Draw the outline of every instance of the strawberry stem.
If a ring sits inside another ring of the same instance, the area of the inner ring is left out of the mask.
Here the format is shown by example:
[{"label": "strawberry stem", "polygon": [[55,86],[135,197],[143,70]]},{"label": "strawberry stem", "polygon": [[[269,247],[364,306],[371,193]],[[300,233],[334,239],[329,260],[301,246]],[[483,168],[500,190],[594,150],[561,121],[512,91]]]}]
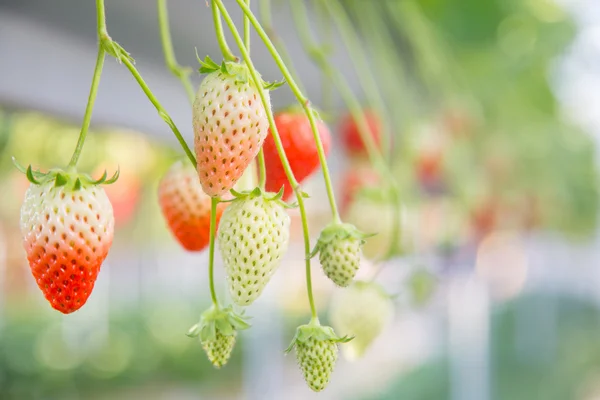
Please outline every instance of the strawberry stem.
[{"label": "strawberry stem", "polygon": [[215,289],[214,280],[214,262],[215,244],[216,226],[216,222],[217,206],[220,200],[216,197],[212,197],[211,200],[210,232],[209,241],[209,284],[212,302],[218,308],[218,301]]},{"label": "strawberry stem", "polygon": [[[244,17],[243,21],[244,35],[244,45],[247,51],[248,55],[250,55],[250,23],[248,18],[245,14]],[[248,7],[250,7],[250,0],[245,0]]]},{"label": "strawberry stem", "polygon": [[265,189],[266,181],[266,167],[264,153],[263,149],[261,148],[258,154],[259,176],[259,187],[264,190]]},{"label": "strawberry stem", "polygon": [[[91,120],[93,110],[103,68],[105,57],[105,49],[99,39],[98,50],[98,52],[90,90],[80,133],[74,152],[70,161],[67,167],[75,168],[79,158],[85,142]],[[97,26],[98,38],[100,39],[106,32],[106,27],[104,5],[104,0],[96,0],[97,16]]]},{"label": "strawberry stem", "polygon": [[[293,188],[296,194],[298,206],[302,222],[305,253],[305,265],[308,297],[313,318],[317,318],[317,314],[312,291],[311,266],[311,261],[309,257],[311,250],[307,215],[303,196],[300,192],[298,183],[294,176],[290,166],[275,124],[273,114],[265,95],[264,91],[260,90],[259,93],[261,101],[267,114],[271,133],[287,177]],[[213,4],[218,6],[226,23],[231,31],[235,41],[239,48],[254,83],[257,87],[261,87],[262,82],[251,60],[240,35],[236,27],[221,0],[213,0]],[[260,25],[252,15],[245,11],[255,28]],[[246,6],[243,0],[237,0],[240,5]],[[250,10],[246,7],[245,10]]]},{"label": "strawberry stem", "polygon": [[366,48],[360,42],[355,29],[351,23],[349,17],[344,9],[337,0],[318,0],[321,4],[325,5],[328,14],[331,18],[336,26],[343,42],[354,64],[359,82],[364,92],[368,103],[375,109],[382,123],[382,142],[386,144],[382,148],[388,151],[381,151],[384,158],[388,163],[391,159],[391,155],[393,147],[392,137],[390,131],[390,125],[383,99],[380,92],[375,78],[373,66],[368,64],[370,60],[364,49]]},{"label": "strawberry stem", "polygon": [[392,172],[386,163],[371,133],[367,120],[359,102],[348,83],[331,65],[319,47],[314,41],[308,28],[308,19],[304,3],[295,1],[290,3],[294,20],[302,45],[313,61],[330,80],[337,89],[358,127],[358,131],[367,151],[370,162],[381,174],[383,179],[388,183],[392,197],[394,216],[392,239],[388,252],[384,258],[389,258],[395,254],[398,245],[401,214],[399,189]]},{"label": "strawberry stem", "polygon": [[157,0],[157,7],[159,27],[164,56],[166,65],[173,75],[181,81],[190,102],[193,103],[195,95],[193,87],[189,76],[190,70],[179,65],[176,59],[173,47],[169,24],[168,11],[166,0]]},{"label": "strawberry stem", "polygon": [[223,31],[220,12],[218,7],[215,6],[216,2],[213,0],[212,3],[212,13],[216,36],[219,45],[224,58],[229,61],[237,61],[237,57],[234,56],[229,47]]},{"label": "strawberry stem", "polygon": [[[331,210],[334,221],[339,222],[341,221],[337,207],[330,175],[322,142],[316,125],[315,114],[308,99],[304,96],[283,60],[267,34],[250,9],[244,2],[244,0],[235,0],[238,4],[250,21],[261,39],[264,43],[273,58],[298,101],[304,110],[308,118],[316,145],[329,200]],[[297,181],[290,181],[293,187],[297,186]],[[297,1],[293,1],[289,4],[302,3]]]},{"label": "strawberry stem", "polygon": [[301,93],[305,91],[299,79],[296,70],[294,69],[292,60],[284,44],[280,39],[274,28],[272,21],[271,6],[271,0],[261,0],[259,4],[259,11],[261,23],[265,31],[280,55],[284,63],[293,77],[297,85],[301,89]]}]

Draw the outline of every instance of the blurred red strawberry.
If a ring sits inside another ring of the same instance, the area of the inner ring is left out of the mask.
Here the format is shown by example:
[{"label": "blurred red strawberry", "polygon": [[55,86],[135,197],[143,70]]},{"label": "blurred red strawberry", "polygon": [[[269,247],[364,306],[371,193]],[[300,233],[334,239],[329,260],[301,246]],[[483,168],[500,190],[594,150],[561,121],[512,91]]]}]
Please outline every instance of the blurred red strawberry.
[{"label": "blurred red strawberry", "polygon": [[[309,121],[304,113],[285,111],[275,115],[275,123],[287,157],[296,180],[300,183],[312,174],[320,165],[317,149]],[[294,192],[286,176],[273,139],[269,133],[263,145],[265,160],[267,170],[266,191],[277,192],[284,186],[284,200],[288,199]],[[328,127],[321,121],[317,120],[316,124],[325,154],[329,152],[331,139]]]},{"label": "blurred red strawberry", "polygon": [[[359,125],[350,114],[343,117],[340,126],[340,132],[343,145],[349,156],[361,156],[366,154],[366,148],[360,134]],[[378,148],[380,146],[381,134],[381,121],[377,114],[374,111],[366,110],[364,112],[364,116],[368,125],[370,132]]]},{"label": "blurred red strawberry", "polygon": [[341,213],[345,213],[348,209],[350,205],[354,200],[356,195],[362,188],[371,187],[377,187],[381,182],[379,175],[369,163],[359,163],[352,166],[346,170],[342,178],[341,193],[339,204]]}]

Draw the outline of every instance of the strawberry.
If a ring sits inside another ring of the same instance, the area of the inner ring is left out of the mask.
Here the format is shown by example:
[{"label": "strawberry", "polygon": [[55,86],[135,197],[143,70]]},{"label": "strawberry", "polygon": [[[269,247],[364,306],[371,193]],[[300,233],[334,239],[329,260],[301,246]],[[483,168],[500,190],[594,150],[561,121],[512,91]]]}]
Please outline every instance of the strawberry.
[{"label": "strawberry", "polygon": [[[358,124],[352,116],[349,114],[342,118],[342,121],[340,125],[340,131],[344,148],[349,156],[359,156],[366,155],[366,147],[361,136]],[[369,132],[372,136],[377,146],[380,147],[381,133],[381,122],[378,115],[374,112],[369,110],[364,110],[364,116],[369,128]]]},{"label": "strawberry", "polygon": [[296,358],[306,382],[311,389],[316,392],[322,391],[328,384],[336,362],[338,354],[338,343],[345,343],[353,339],[348,337],[338,337],[332,328],[327,326],[321,326],[317,320],[313,320],[308,324],[299,326],[293,339],[286,351],[288,354],[294,347],[296,351]]},{"label": "strawberry", "polygon": [[352,360],[361,357],[371,344],[380,334],[392,318],[394,307],[390,297],[378,283],[370,282],[356,281],[345,290],[337,292],[332,300],[329,313],[332,324],[336,330],[355,337],[353,341],[344,347],[343,351],[347,358]]},{"label": "strawberry", "polygon": [[250,192],[234,193],[236,197],[223,213],[217,237],[220,251],[224,262],[230,293],[234,302],[239,305],[245,306],[249,305],[258,298],[274,273],[287,249],[289,240],[290,228],[290,218],[281,199],[283,191],[276,194],[263,192],[257,188]]},{"label": "strawberry", "polygon": [[106,181],[106,172],[100,180],[94,181],[88,176],[54,169],[47,173],[33,172],[30,166],[26,172],[31,183],[26,193],[22,207],[20,225],[24,246],[32,273],[39,287],[53,308],[65,314],[72,313],[84,305],[91,293],[102,264],[107,255],[113,240],[114,222],[112,206],[100,183],[112,183],[117,179],[118,174]]},{"label": "strawberry", "polygon": [[[158,194],[160,207],[170,230],[184,248],[190,251],[201,251],[209,244],[210,224],[211,198],[203,192],[196,173],[190,163],[178,161],[171,166],[159,183]],[[224,203],[220,203],[217,209],[217,224],[224,209]]]},{"label": "strawberry", "polygon": [[[282,112],[275,115],[274,120],[283,145],[284,150],[295,178],[300,183],[308,177],[319,167],[320,163],[316,145],[308,118],[304,113],[296,112]],[[263,146],[267,174],[266,179],[266,191],[277,192],[283,187],[284,191],[283,200],[288,199],[293,193],[293,189],[286,176],[272,136],[268,135]],[[317,120],[316,124],[325,154],[329,152],[331,137],[326,124]]]},{"label": "strawberry", "polygon": [[[258,153],[267,135],[269,126],[266,111],[262,104],[259,91],[265,89],[256,87],[251,80],[249,72],[245,65],[233,62],[224,62],[220,67],[207,57],[201,64],[200,72],[207,73],[198,90],[193,106],[194,143],[197,160],[197,172],[204,192],[210,196],[221,196],[231,189]],[[269,103],[269,94],[265,90],[265,95]]]},{"label": "strawberry", "polygon": [[245,318],[241,315],[234,312],[231,307],[222,308],[214,304],[202,314],[199,322],[190,328],[187,335],[191,337],[199,337],[202,346],[212,364],[217,368],[219,368],[226,364],[230,357],[236,341],[237,331],[246,329],[250,327]]},{"label": "strawberry", "polygon": [[346,287],[351,283],[359,268],[361,256],[361,246],[365,243],[364,239],[370,236],[361,232],[351,224],[334,222],[325,227],[322,231],[315,247],[310,256],[312,259],[318,252],[320,263],[326,276],[334,282],[337,286]]}]

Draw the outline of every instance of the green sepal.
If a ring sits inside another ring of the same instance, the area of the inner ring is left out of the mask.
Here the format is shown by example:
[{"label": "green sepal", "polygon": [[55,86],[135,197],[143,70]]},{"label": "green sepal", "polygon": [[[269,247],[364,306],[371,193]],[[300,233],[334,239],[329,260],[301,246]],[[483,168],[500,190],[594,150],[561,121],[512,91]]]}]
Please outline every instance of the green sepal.
[{"label": "green sepal", "polygon": [[26,171],[26,176],[28,180],[32,183],[36,184],[40,184],[40,182],[36,180],[36,179],[34,176],[31,165],[29,165]]},{"label": "green sepal", "polygon": [[201,60],[198,55],[197,48],[196,51],[196,56],[198,61],[200,65],[199,72],[203,74],[208,73],[210,73],[219,70],[220,66],[216,63],[207,55],[204,59],[205,60]]},{"label": "green sepal", "polygon": [[321,247],[335,240],[359,239],[363,245],[366,242],[363,240],[376,235],[376,233],[367,234],[361,231],[352,224],[344,223],[332,222],[325,227],[321,232],[316,244],[309,256],[309,258],[313,258],[320,251]]},{"label": "green sepal", "polygon": [[210,308],[203,312],[199,322],[191,327],[186,334],[188,337],[199,337],[202,342],[208,340],[215,340],[217,331],[226,336],[234,335],[236,331],[244,330],[250,328],[250,325],[247,321],[248,318],[234,311],[231,306],[221,308],[213,304]]},{"label": "green sepal", "polygon": [[286,354],[292,350],[296,344],[306,342],[309,338],[314,338],[319,341],[329,341],[335,343],[346,343],[354,339],[354,336],[351,337],[347,336],[340,337],[336,335],[332,327],[319,325],[321,324],[317,321],[312,321],[308,324],[302,325],[297,328],[295,335],[290,344],[285,351]]},{"label": "green sepal", "polygon": [[80,178],[77,178],[75,181],[73,188],[75,191],[80,190],[82,186]]},{"label": "green sepal", "polygon": [[284,85],[286,82],[285,78],[280,81],[276,81],[272,82],[263,81],[263,89],[268,90],[274,90]]},{"label": "green sepal", "polygon": [[284,192],[283,186],[278,193],[265,192],[258,186],[251,190],[241,191],[237,191],[234,189],[230,189],[230,193],[235,197],[231,200],[227,200],[226,202],[232,202],[263,197],[267,201],[272,201],[276,202],[286,209],[294,208],[297,207],[293,204],[289,204],[282,200]]},{"label": "green sepal", "polygon": [[57,173],[55,179],[55,186],[57,187],[66,185],[68,181],[67,177],[65,176],[61,173]]}]

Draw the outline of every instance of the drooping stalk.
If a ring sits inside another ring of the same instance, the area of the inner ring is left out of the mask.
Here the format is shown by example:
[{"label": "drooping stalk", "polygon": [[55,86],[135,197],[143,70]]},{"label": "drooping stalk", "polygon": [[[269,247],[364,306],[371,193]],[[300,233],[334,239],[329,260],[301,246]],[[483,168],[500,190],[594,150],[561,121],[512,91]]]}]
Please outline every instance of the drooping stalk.
[{"label": "drooping stalk", "polygon": [[370,162],[381,175],[389,188],[392,199],[394,214],[392,237],[390,248],[384,258],[388,258],[396,254],[400,233],[400,221],[401,217],[399,188],[394,176],[385,161],[379,148],[370,132],[369,126],[358,99],[343,76],[336,71],[327,59],[318,45],[314,42],[309,29],[307,13],[303,2],[292,1],[293,12],[292,13],[299,36],[303,46],[313,61],[330,80],[337,89],[352,117],[358,126],[358,131],[365,146]]},{"label": "drooping stalk", "polygon": [[173,75],[179,79],[184,87],[190,103],[193,103],[195,94],[190,78],[189,79],[190,70],[179,65],[176,59],[173,47],[169,24],[167,4],[167,0],[157,0],[157,8],[160,34],[166,65]]},{"label": "drooping stalk", "polygon": [[365,50],[365,46],[360,41],[346,11],[337,0],[316,0],[324,5],[332,22],[336,25],[345,46],[348,51],[356,70],[358,79],[368,102],[375,110],[382,124],[381,135],[383,146],[381,146],[383,156],[386,161],[390,162],[393,149],[391,127],[384,101],[378,87],[374,72],[380,67],[369,62],[370,58]]},{"label": "drooping stalk", "polygon": [[216,232],[216,222],[217,206],[220,200],[216,197],[212,197],[211,200],[210,228],[209,237],[209,284],[212,302],[215,307],[218,307],[218,300],[215,289],[214,278],[214,259]]},{"label": "drooping stalk", "polygon": [[215,2],[216,1],[212,0],[212,14],[216,37],[225,60],[230,61],[237,61],[237,57],[233,55],[228,45],[223,31],[220,13],[219,8],[215,6]]},{"label": "drooping stalk", "polygon": [[[263,90],[259,90],[259,94],[267,115],[269,122],[270,130],[287,177],[295,192],[302,221],[306,260],[305,264],[308,296],[313,320],[318,320],[317,314],[312,291],[311,266],[311,262],[308,256],[311,250],[307,216],[304,202],[304,198],[298,187],[298,184],[294,176],[288,161],[278,132],[274,122],[274,118],[265,94]],[[263,83],[246,50],[242,39],[229,14],[221,0],[213,0],[219,8],[227,25],[231,31],[235,41],[241,53],[245,63],[249,71],[253,82],[258,88],[262,87]],[[254,27],[255,22],[252,22],[252,17],[248,15]],[[241,0],[241,4],[245,5],[244,0]]]},{"label": "drooping stalk", "polygon": [[90,90],[81,128],[78,140],[73,154],[68,166],[72,168],[76,167],[80,155],[83,148],[88,131],[96,98],[104,63],[106,51],[105,50],[100,39],[104,33],[106,35],[106,27],[104,5],[104,0],[96,0],[97,20],[97,33],[99,41],[98,46],[98,51]]},{"label": "drooping stalk", "polygon": [[[341,221],[335,200],[334,192],[323,146],[316,124],[316,119],[315,114],[308,99],[303,94],[287,66],[283,61],[280,54],[267,34],[252,12],[242,0],[236,0],[236,1],[246,16],[247,15],[252,25],[263,42],[276,63],[297,100],[302,107],[309,121],[316,145],[327,192],[333,219],[337,222]],[[299,183],[290,181],[293,188]],[[289,4],[300,3],[299,1],[293,1]]]}]

